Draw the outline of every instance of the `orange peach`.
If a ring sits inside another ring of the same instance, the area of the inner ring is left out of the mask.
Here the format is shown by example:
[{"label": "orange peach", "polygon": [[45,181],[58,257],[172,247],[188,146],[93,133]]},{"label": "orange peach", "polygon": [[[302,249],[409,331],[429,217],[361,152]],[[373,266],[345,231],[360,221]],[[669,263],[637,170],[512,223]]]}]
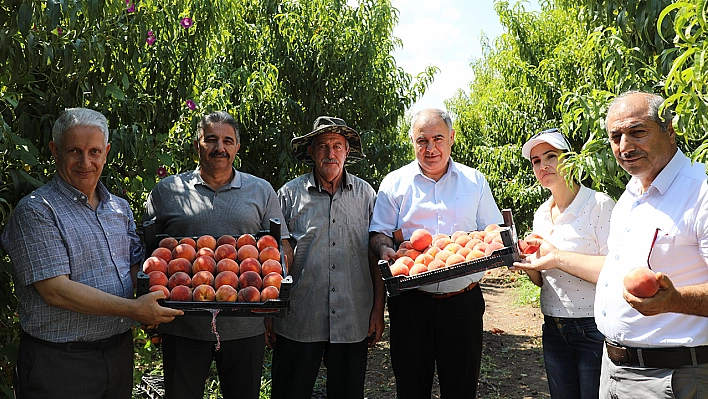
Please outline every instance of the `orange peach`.
[{"label": "orange peach", "polygon": [[236,302],[238,295],[237,289],[230,285],[221,285],[216,291],[215,298],[217,302]]},{"label": "orange peach", "polygon": [[628,293],[640,298],[646,298],[654,296],[659,289],[659,283],[654,272],[647,268],[641,267],[637,267],[630,270],[630,271],[623,279],[624,286]]},{"label": "orange peach", "polygon": [[189,237],[185,237],[179,240],[179,244],[186,244],[191,246],[196,252],[197,248],[198,250],[196,241],[193,238]]},{"label": "orange peach", "polygon": [[217,239],[216,246],[217,248],[221,245],[227,244],[236,247],[237,243],[237,239],[230,235],[222,235]]},{"label": "orange peach", "polygon": [[196,287],[203,284],[210,285],[214,285],[214,275],[210,272],[205,270],[201,270],[194,274],[192,278],[192,287]]},{"label": "orange peach", "polygon": [[219,288],[223,285],[230,285],[237,289],[239,282],[238,275],[231,271],[224,271],[217,274],[214,283],[215,288]]},{"label": "orange peach", "polygon": [[185,285],[179,285],[174,287],[170,291],[169,300],[174,301],[192,301],[192,292],[190,287]]},{"label": "orange peach", "polygon": [[227,244],[222,244],[216,248],[214,254],[214,258],[217,262],[223,259],[231,259],[236,260],[238,256],[237,250],[234,246]]},{"label": "orange peach", "polygon": [[167,276],[171,276],[177,272],[184,272],[188,274],[192,273],[192,264],[189,260],[182,258],[176,258],[168,263],[168,267]]},{"label": "orange peach", "polygon": [[430,255],[434,257],[442,250],[436,246],[432,246],[426,250],[425,253]]},{"label": "orange peach", "polygon": [[464,257],[466,257],[472,250],[472,249],[464,247],[462,248],[460,248],[456,253],[461,255]]},{"label": "orange peach", "polygon": [[500,237],[500,233],[498,232],[490,231],[492,232],[489,232],[485,235],[484,242],[488,244],[495,240],[496,237]]},{"label": "orange peach", "polygon": [[283,278],[281,274],[276,272],[272,272],[267,274],[263,278],[263,286],[265,287],[269,286],[273,286],[279,289],[280,289]]},{"label": "orange peach", "polygon": [[209,235],[203,235],[198,238],[196,243],[197,245],[197,249],[205,248],[210,248],[211,250],[215,250],[217,246],[216,245],[216,240],[213,236]]},{"label": "orange peach", "polygon": [[153,285],[149,287],[149,292],[160,291],[162,291],[164,295],[164,299],[168,299],[170,296],[170,292],[168,288],[166,286],[162,285]]},{"label": "orange peach", "polygon": [[402,244],[399,245],[399,249],[403,249],[407,250],[409,249],[413,249],[413,247],[411,243],[411,241],[406,240],[400,243]]},{"label": "orange peach", "polygon": [[183,272],[177,272],[168,278],[168,288],[172,291],[173,288],[179,285],[183,285],[191,288],[191,277],[187,273]]},{"label": "orange peach", "polygon": [[459,263],[465,262],[465,257],[459,254],[452,254],[447,258],[445,262],[447,267],[448,266],[455,265]]},{"label": "orange peach", "polygon": [[196,286],[193,290],[192,294],[193,298],[193,301],[203,301],[201,302],[215,301],[216,294],[214,288],[210,285],[204,284]]},{"label": "orange peach", "polygon": [[209,271],[212,275],[216,273],[216,262],[213,258],[206,256],[200,256],[193,262],[192,269],[192,275],[194,275],[201,271]]},{"label": "orange peach", "polygon": [[160,285],[167,286],[168,282],[168,278],[166,274],[160,271],[154,270],[149,273],[149,286]]},{"label": "orange peach", "polygon": [[148,258],[143,262],[143,272],[147,274],[153,271],[160,271],[167,274],[168,268],[168,264],[163,258],[152,256]]},{"label": "orange peach", "polygon": [[240,274],[239,279],[239,287],[242,289],[248,286],[252,286],[257,288],[260,292],[262,285],[262,280],[261,276],[257,273],[253,271],[247,271]]},{"label": "orange peach", "polygon": [[469,234],[465,231],[461,230],[458,230],[454,232],[450,237],[453,242],[456,242],[457,238],[458,238],[461,236],[466,236]]},{"label": "orange peach", "polygon": [[466,260],[469,261],[480,258],[486,256],[484,252],[484,251],[472,249],[466,257]]},{"label": "orange peach", "polygon": [[433,245],[441,249],[441,250],[445,248],[445,247],[453,242],[450,238],[446,237],[443,237],[434,242]]},{"label": "orange peach", "polygon": [[465,244],[465,248],[474,249],[475,246],[483,241],[478,238],[472,238]]},{"label": "orange peach", "polygon": [[412,259],[416,259],[422,252],[414,249],[411,249],[407,250],[404,256],[406,256]]},{"label": "orange peach", "polygon": [[260,290],[253,286],[248,286],[238,291],[237,302],[261,302],[260,294]]},{"label": "orange peach", "polygon": [[272,236],[270,235],[265,235],[258,239],[257,243],[257,247],[260,253],[264,248],[269,247],[273,247],[277,249],[278,247],[278,243],[276,239]]},{"label": "orange peach", "polygon": [[198,250],[196,254],[197,258],[201,256],[207,256],[211,258],[213,258],[215,257],[215,253],[212,249],[207,247],[203,247]]},{"label": "orange peach", "polygon": [[426,272],[428,271],[428,269],[425,265],[418,263],[419,264],[414,264],[409,270],[409,275],[414,275]]},{"label": "orange peach", "polygon": [[440,233],[433,235],[431,245],[435,245],[434,244],[438,239],[443,238],[449,238],[451,237],[446,234]]},{"label": "orange peach", "polygon": [[161,239],[158,245],[160,247],[166,248],[167,249],[171,251],[178,245],[178,241],[175,238],[171,237],[167,237],[162,239]]},{"label": "orange peach", "polygon": [[171,250],[163,247],[158,247],[152,252],[151,256],[157,257],[162,259],[166,262],[168,262],[172,260],[172,254]]},{"label": "orange peach", "polygon": [[391,274],[394,276],[401,276],[399,275],[408,276],[409,274],[409,270],[408,265],[407,267],[405,263],[399,262],[394,262],[390,267]]},{"label": "orange peach", "polygon": [[446,267],[445,262],[444,262],[440,260],[432,260],[427,266],[429,271],[432,270],[433,270]]},{"label": "orange peach", "polygon": [[489,245],[483,242],[481,242],[477,244],[473,247],[473,250],[477,250],[481,251],[486,252],[486,250],[487,246]]},{"label": "orange peach", "polygon": [[226,271],[230,271],[236,273],[237,275],[240,271],[240,268],[238,264],[235,260],[226,258],[221,260],[217,263],[217,275],[222,272]]},{"label": "orange peach", "polygon": [[455,243],[463,247],[470,241],[473,239],[468,235],[466,234],[462,235],[460,235],[455,241]]},{"label": "orange peach", "polygon": [[486,232],[490,232],[495,230],[499,228],[500,226],[497,224],[490,224],[486,226],[484,230]]},{"label": "orange peach", "polygon": [[182,243],[176,246],[172,251],[172,259],[181,258],[187,259],[191,264],[196,258],[196,249],[189,244]]},{"label": "orange peach", "polygon": [[423,253],[425,254],[420,254],[415,260],[415,264],[422,264],[426,266],[432,261],[435,259],[432,255]]},{"label": "orange peach", "polygon": [[237,256],[238,261],[241,262],[247,258],[251,258],[258,259],[259,253],[258,249],[254,246],[249,244],[245,244],[238,249]]},{"label": "orange peach", "polygon": [[280,262],[276,260],[270,259],[262,263],[261,268],[261,274],[265,276],[266,275],[272,272],[275,272],[282,275],[283,270]]},{"label": "orange peach", "polygon": [[260,263],[257,259],[251,258],[247,258],[242,261],[239,267],[240,267],[240,272],[241,274],[247,271],[252,271],[261,274],[262,267]]},{"label": "orange peach", "polygon": [[449,257],[455,253],[452,252],[447,250],[443,250],[436,254],[435,259],[445,262],[446,262]]},{"label": "orange peach", "polygon": [[406,265],[409,268],[413,266],[415,262],[413,259],[407,256],[402,256],[404,257],[399,258],[394,262],[397,263],[402,263]]},{"label": "orange peach", "polygon": [[428,248],[432,242],[432,236],[427,230],[423,229],[415,229],[412,234],[410,240],[412,248],[421,252]]},{"label": "orange peach", "polygon": [[242,246],[247,245],[251,245],[255,247],[257,244],[256,239],[250,234],[242,234],[237,240],[236,246],[239,250]]},{"label": "orange peach", "polygon": [[274,260],[279,261],[280,259],[280,252],[277,248],[268,246],[270,247],[268,247],[263,248],[260,252],[259,256],[259,260],[262,264],[263,263],[268,260]]},{"label": "orange peach", "polygon": [[273,286],[265,286],[261,292],[260,297],[260,301],[264,302],[270,299],[278,299],[279,295],[279,289]]},{"label": "orange peach", "polygon": [[453,242],[454,243],[451,243],[446,246],[445,246],[444,250],[451,251],[449,252],[456,253],[460,248],[461,250],[462,246],[458,244]]},{"label": "orange peach", "polygon": [[396,252],[394,256],[394,259],[396,259],[406,256],[406,252],[410,249],[399,248]]},{"label": "orange peach", "polygon": [[485,251],[485,255],[489,256],[495,251],[504,248],[503,244],[500,243],[496,241],[492,241],[494,242],[489,243],[486,248]]}]

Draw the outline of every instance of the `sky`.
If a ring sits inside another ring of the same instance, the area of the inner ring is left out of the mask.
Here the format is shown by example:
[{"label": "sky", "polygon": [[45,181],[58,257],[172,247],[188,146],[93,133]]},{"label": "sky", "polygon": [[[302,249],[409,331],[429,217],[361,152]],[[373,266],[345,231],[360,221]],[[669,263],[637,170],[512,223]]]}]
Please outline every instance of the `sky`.
[{"label": "sky", "polygon": [[[469,66],[471,60],[482,58],[481,38],[484,33],[489,39],[490,43],[504,32],[492,0],[392,0],[392,5],[399,10],[399,23],[394,29],[394,36],[400,38],[403,44],[402,48],[397,48],[393,55],[398,66],[414,76],[421,72],[429,65],[437,66],[440,70],[422,98],[410,107],[411,112],[430,107],[445,109],[444,100],[451,98],[460,89],[468,92],[469,82],[473,80],[472,70]],[[537,0],[523,0],[527,11],[539,11],[540,7]],[[509,0],[509,4],[515,4],[518,0]]]}]

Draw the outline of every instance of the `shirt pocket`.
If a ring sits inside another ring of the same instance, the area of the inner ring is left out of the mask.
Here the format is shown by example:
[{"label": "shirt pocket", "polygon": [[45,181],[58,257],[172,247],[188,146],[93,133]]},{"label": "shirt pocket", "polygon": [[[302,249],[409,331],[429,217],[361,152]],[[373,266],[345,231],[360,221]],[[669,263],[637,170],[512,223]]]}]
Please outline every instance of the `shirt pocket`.
[{"label": "shirt pocket", "polygon": [[452,231],[461,230],[470,231],[486,227],[487,226],[477,226],[477,213],[479,202],[478,196],[472,195],[463,195],[455,197],[455,207],[454,212],[456,225]]}]

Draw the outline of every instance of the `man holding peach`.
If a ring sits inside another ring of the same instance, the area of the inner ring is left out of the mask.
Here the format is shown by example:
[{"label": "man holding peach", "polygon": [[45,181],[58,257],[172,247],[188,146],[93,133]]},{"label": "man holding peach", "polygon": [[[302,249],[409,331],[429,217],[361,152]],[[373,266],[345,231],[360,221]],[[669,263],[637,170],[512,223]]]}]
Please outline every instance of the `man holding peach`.
[{"label": "man holding peach", "polygon": [[[602,264],[596,287],[594,315],[598,328],[606,338],[600,382],[600,398],[702,398],[708,390],[708,254],[708,184],[704,165],[690,160],[678,149],[670,109],[662,109],[665,100],[660,96],[641,92],[627,92],[617,97],[608,109],[606,127],[612,151],[619,165],[630,174],[631,178],[612,212],[607,256],[590,256],[560,251],[543,240],[536,256],[518,266],[540,270],[554,267],[563,268],[594,262]],[[646,269],[643,274],[636,271],[637,267]],[[644,279],[637,283],[634,278]]]},{"label": "man holding peach", "polygon": [[19,202],[2,234],[2,244],[12,259],[20,322],[22,329],[19,348],[15,389],[18,398],[131,398],[133,382],[133,345],[131,327],[134,320],[147,325],[155,325],[171,321],[183,311],[161,307],[155,300],[165,297],[162,292],[151,293],[133,300],[135,279],[142,256],[142,250],[131,211],[126,201],[111,194],[99,180],[109,150],[107,121],[103,115],[90,109],[72,108],[64,111],[55,122],[49,147],[56,162],[56,174],[51,181],[34,191]]},{"label": "man holding peach", "polygon": [[[385,176],[380,186],[370,228],[371,235],[370,244],[373,253],[383,260],[394,260],[393,231],[401,229],[405,239],[409,239],[415,230],[423,228],[432,234],[452,234],[457,231],[470,231],[482,229],[489,225],[502,223],[502,216],[494,200],[486,179],[479,171],[453,161],[450,156],[455,134],[449,113],[436,109],[427,109],[417,113],[412,119],[410,134],[417,160]],[[389,298],[391,360],[396,380],[397,397],[401,399],[430,398],[434,373],[437,368],[442,398],[468,398],[476,396],[481,361],[484,303],[481,290],[477,283],[483,273],[477,273],[422,287]]]},{"label": "man holding peach", "polygon": [[274,328],[269,328],[267,335],[269,344],[274,347],[271,398],[276,399],[310,399],[323,357],[327,372],[327,397],[363,399],[368,347],[374,345],[381,337],[384,327],[384,287],[376,262],[368,254],[368,229],[375,199],[375,191],[367,182],[347,172],[345,166],[364,158],[360,136],[341,119],[323,116],[316,119],[312,132],[292,140],[294,156],[313,168],[311,172],[289,181],[278,192],[281,208],[295,242],[293,267],[290,272],[294,280],[291,296],[290,312],[287,317],[274,320]]},{"label": "man holding peach", "polygon": [[[197,126],[197,136],[193,143],[199,158],[199,166],[194,170],[167,177],[160,181],[151,192],[147,200],[144,220],[154,220],[156,232],[175,237],[187,237],[255,234],[269,228],[271,218],[283,219],[275,191],[266,180],[235,170],[233,163],[240,146],[240,135],[238,122],[226,112],[220,111],[203,116]],[[192,314],[158,328],[162,333],[165,393],[167,398],[201,399],[212,362],[216,363],[222,396],[226,399],[255,399],[259,397],[265,342],[263,317],[216,317],[219,347],[212,326],[212,315]],[[281,245],[287,259],[291,259],[292,250],[286,239]],[[287,226],[281,226],[282,238],[290,237]]]}]

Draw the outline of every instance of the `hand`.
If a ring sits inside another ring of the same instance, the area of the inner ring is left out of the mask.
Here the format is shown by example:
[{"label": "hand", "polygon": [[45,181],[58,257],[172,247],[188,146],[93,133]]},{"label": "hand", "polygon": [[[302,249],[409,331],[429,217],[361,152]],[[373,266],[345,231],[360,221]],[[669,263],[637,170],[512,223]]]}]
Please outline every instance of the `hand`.
[{"label": "hand", "polygon": [[396,250],[395,252],[393,248],[386,246],[382,246],[381,248],[380,259],[382,260],[391,261],[395,260],[396,254]]},{"label": "hand", "polygon": [[535,247],[539,248],[534,253],[528,254],[520,254],[522,259],[519,263],[515,261],[511,270],[537,271],[552,269],[556,267],[556,262],[555,255],[557,248],[542,238],[529,236],[524,242],[530,247]]},{"label": "hand", "polygon": [[159,299],[164,299],[165,297],[163,292],[158,290],[159,291],[150,292],[135,299],[137,310],[132,318],[144,325],[157,327],[156,326],[162,323],[166,323],[172,321],[176,317],[184,314],[183,310],[174,309],[162,306],[156,301]]},{"label": "hand", "polygon": [[368,347],[370,348],[374,347],[376,343],[380,341],[381,337],[382,337],[385,326],[383,314],[383,311],[376,310],[372,310],[370,317],[369,327],[368,334]]},{"label": "hand", "polygon": [[671,312],[671,306],[679,301],[680,297],[679,293],[668,276],[658,271],[656,277],[659,284],[659,289],[654,296],[646,298],[637,297],[629,293],[624,289],[623,296],[630,306],[635,309],[644,316],[651,316],[663,313]]},{"label": "hand", "polygon": [[264,317],[264,324],[266,329],[265,336],[265,342],[266,346],[270,349],[274,349],[276,345],[276,335],[274,331],[274,321],[272,317]]}]

